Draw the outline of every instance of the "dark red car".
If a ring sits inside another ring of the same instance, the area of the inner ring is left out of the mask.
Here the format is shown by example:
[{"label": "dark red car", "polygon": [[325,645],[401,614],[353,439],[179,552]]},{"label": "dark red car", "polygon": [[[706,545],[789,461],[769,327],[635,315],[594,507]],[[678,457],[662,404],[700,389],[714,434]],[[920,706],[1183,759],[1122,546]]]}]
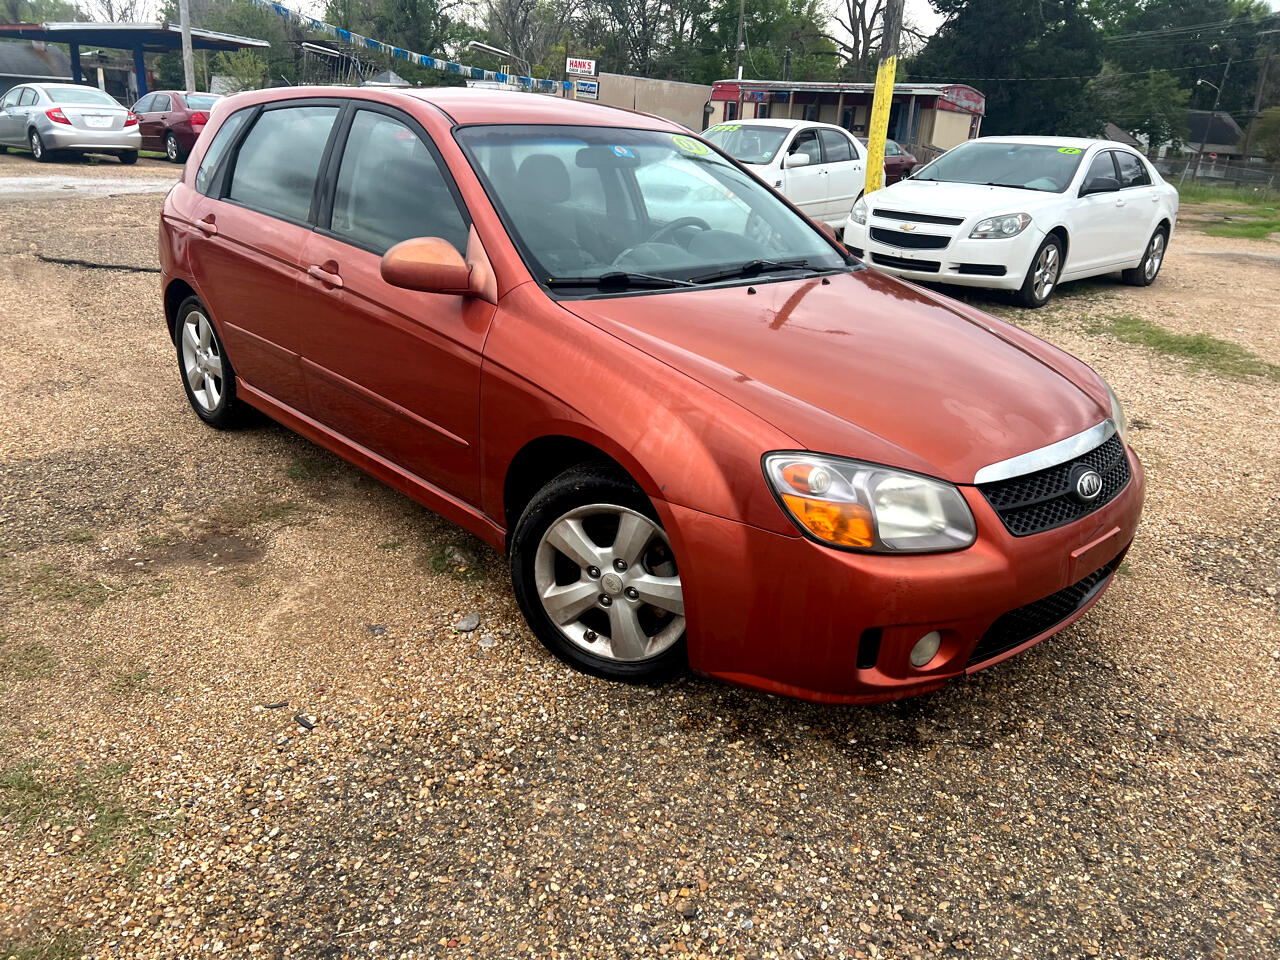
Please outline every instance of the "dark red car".
[{"label": "dark red car", "polygon": [[678,125],[636,113],[530,94],[446,88],[403,90],[304,87],[240,94],[219,103],[179,182],[165,199],[160,230],[164,309],[188,400],[201,421],[224,428],[251,405],[444,515],[508,554],[515,595],[533,631],[553,653],[582,670],[613,679],[653,681],[685,667],[771,692],[834,702],[867,702],[923,693],[1024,650],[1081,616],[1109,584],[1136,532],[1143,500],[1143,468],[1127,444],[1124,414],[1111,389],[1084,363],[997,318],[865,267],[781,196],[732,159]]},{"label": "dark red car", "polygon": [[[885,152],[885,186],[889,185],[907,177],[918,164],[917,158],[895,141],[886,139]],[[867,143],[867,138],[859,138],[864,147]]]},{"label": "dark red car", "polygon": [[208,121],[214,105],[221,97],[213,94],[172,91],[157,91],[141,97],[131,110],[138,116],[142,150],[163,151],[171,162],[181,162],[185,160]]}]

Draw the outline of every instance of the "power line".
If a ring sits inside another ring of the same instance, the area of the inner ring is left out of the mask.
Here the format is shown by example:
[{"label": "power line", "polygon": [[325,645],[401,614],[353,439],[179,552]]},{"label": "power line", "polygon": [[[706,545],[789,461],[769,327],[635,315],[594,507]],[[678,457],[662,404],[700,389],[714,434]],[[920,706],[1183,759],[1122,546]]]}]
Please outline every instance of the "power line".
[{"label": "power line", "polygon": [[[1215,63],[1200,64],[1180,67],[1152,68],[1148,70],[1130,71],[1118,71],[1085,75],[1037,77],[992,77],[980,78],[951,75],[946,77],[921,76],[912,75],[905,83],[917,80],[938,81],[957,81],[990,83],[991,82],[1035,82],[1100,79],[1113,77],[1145,75],[1154,70],[1162,70],[1166,72],[1200,70],[1223,65],[1228,61],[1220,61]],[[1254,58],[1233,59],[1229,61],[1236,64],[1261,61],[1266,57],[1252,57]]]}]

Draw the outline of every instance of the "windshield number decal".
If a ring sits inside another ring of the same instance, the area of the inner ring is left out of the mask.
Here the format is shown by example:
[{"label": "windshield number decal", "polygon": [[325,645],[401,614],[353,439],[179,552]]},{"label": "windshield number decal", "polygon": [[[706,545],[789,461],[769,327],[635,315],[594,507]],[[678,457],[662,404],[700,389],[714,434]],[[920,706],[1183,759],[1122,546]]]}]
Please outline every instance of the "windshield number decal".
[{"label": "windshield number decal", "polygon": [[687,153],[700,156],[710,154],[711,150],[708,146],[691,137],[683,135],[673,135],[671,139],[674,145],[681,150]]},{"label": "windshield number decal", "polygon": [[1079,154],[1082,152],[1081,148],[1069,147],[1061,147],[1057,149],[1060,154],[1071,155]]}]

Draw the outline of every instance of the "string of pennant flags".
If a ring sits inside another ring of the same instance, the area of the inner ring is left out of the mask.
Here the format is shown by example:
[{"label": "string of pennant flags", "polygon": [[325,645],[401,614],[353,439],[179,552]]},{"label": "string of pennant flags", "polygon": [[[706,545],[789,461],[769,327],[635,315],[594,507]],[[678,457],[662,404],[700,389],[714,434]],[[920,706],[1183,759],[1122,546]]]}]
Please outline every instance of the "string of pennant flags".
[{"label": "string of pennant flags", "polygon": [[252,0],[256,5],[270,10],[285,20],[291,21],[315,33],[322,34],[352,45],[392,56],[422,67],[459,75],[468,79],[488,81],[515,85],[533,92],[554,93],[562,89],[567,92],[573,91],[575,82],[552,80],[488,70],[414,52],[342,28],[297,12],[271,0]]}]

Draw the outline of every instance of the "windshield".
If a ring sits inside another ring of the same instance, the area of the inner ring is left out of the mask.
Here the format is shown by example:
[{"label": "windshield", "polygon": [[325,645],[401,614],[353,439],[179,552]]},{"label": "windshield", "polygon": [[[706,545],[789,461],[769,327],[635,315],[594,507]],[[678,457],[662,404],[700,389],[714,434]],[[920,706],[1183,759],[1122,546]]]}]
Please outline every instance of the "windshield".
[{"label": "windshield", "polygon": [[499,126],[464,127],[456,134],[532,273],[548,286],[565,287],[568,280],[610,277],[637,286],[644,278],[650,287],[735,279],[718,274],[743,267],[749,276],[776,270],[847,270],[850,264],[821,233],[751,175],[734,166],[694,137],[654,131],[576,126]]},{"label": "windshield", "polygon": [[78,88],[45,88],[46,93],[53,102],[70,105],[98,105],[121,106],[118,102],[107,93],[97,88],[85,86]]},{"label": "windshield", "polygon": [[1083,155],[1083,149],[1076,147],[984,141],[979,140],[962,143],[941,156],[914,175],[912,179],[1007,186],[1047,192],[1061,192],[1067,189],[1074,176]]},{"label": "windshield", "polygon": [[185,99],[189,109],[206,111],[211,110],[214,105],[221,97],[209,94],[186,94]]},{"label": "windshield", "polygon": [[783,127],[723,123],[708,128],[702,135],[740,162],[761,165],[770,163],[789,133],[789,128]]}]

